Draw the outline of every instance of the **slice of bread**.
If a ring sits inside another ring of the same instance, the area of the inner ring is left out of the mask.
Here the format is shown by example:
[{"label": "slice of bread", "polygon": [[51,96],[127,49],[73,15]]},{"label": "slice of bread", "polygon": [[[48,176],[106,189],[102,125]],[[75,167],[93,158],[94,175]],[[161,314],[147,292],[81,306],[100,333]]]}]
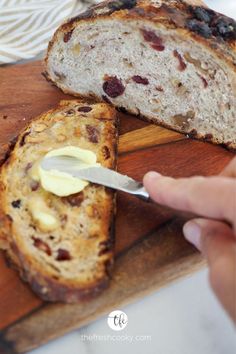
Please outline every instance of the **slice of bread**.
[{"label": "slice of bread", "polygon": [[121,0],[104,2],[70,20],[58,29],[49,45],[46,61],[47,77],[65,92],[84,97],[92,96],[99,100],[104,100],[155,123],[186,133],[191,136],[226,145],[230,148],[236,148],[236,122],[235,118],[236,100],[236,21],[202,6],[190,5],[182,0],[154,0],[150,1]]},{"label": "slice of bread", "polygon": [[[84,297],[95,295],[108,284],[110,271],[113,261],[113,246],[112,223],[115,205],[114,192],[105,187],[90,183],[81,192],[65,197],[59,197],[42,189],[41,185],[33,177],[34,163],[40,159],[49,151],[70,145],[90,150],[96,154],[98,162],[103,166],[114,169],[116,165],[117,137],[117,124],[116,111],[106,103],[96,104],[90,104],[77,100],[61,102],[58,108],[50,111],[33,120],[25,130],[21,133],[9,158],[1,168],[0,177],[0,245],[5,251],[19,271],[23,279],[30,283],[33,290],[42,298],[49,301],[75,302]],[[46,223],[37,216],[42,212],[46,213]]]}]

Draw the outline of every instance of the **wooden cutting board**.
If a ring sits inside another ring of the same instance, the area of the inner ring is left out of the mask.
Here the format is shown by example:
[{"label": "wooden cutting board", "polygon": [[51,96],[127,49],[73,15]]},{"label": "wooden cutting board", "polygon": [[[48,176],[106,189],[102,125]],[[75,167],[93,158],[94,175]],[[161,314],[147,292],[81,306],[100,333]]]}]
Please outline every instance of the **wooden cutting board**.
[{"label": "wooden cutting board", "polygon": [[[113,276],[110,287],[95,299],[74,305],[52,304],[44,302],[34,295],[28,286],[21,281],[15,271],[6,267],[2,253],[0,258],[0,353],[23,353],[71,330],[84,325],[115,308],[118,308],[150,293],[178,278],[191,273],[199,268],[203,263],[201,256],[183,238],[181,232],[183,220],[174,216],[173,212],[152,204],[148,204],[122,193],[118,193],[116,225],[116,258]],[[157,170],[162,173],[176,177],[198,174],[209,175],[218,173],[234,155],[222,147],[188,139],[184,135],[146,123],[132,116],[120,114],[121,125],[120,130],[119,155],[118,170],[135,178],[141,180],[144,173],[150,170]],[[41,74],[43,68],[40,62],[0,68],[0,159],[4,157],[10,143],[30,119],[55,106],[61,99],[69,97],[47,82]]]}]

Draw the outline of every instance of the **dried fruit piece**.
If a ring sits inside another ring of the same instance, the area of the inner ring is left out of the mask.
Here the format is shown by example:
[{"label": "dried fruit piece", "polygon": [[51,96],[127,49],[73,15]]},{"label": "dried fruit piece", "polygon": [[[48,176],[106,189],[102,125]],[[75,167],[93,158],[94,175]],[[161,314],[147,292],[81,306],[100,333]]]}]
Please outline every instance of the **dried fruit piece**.
[{"label": "dried fruit piece", "polygon": [[212,25],[213,29],[213,33],[214,35],[222,37],[224,39],[230,39],[235,40],[236,38],[236,22],[232,19],[228,18],[224,16],[219,16],[221,17],[216,18],[211,25]]},{"label": "dried fruit piece", "polygon": [[103,89],[104,91],[109,97],[114,98],[115,98],[123,94],[125,90],[125,88],[122,83],[120,79],[119,79],[115,76],[111,76],[113,77],[106,77],[106,81],[103,84]]},{"label": "dried fruit piece", "polygon": [[75,111],[73,109],[70,109],[64,113],[68,116],[71,116],[75,114]]},{"label": "dried fruit piece", "polygon": [[188,62],[194,65],[195,65],[195,67],[205,75],[205,74],[209,74],[209,70],[208,72],[207,68],[203,68],[204,63],[203,63],[198,59],[193,58],[190,54],[189,52],[185,52],[184,55],[184,59]]},{"label": "dried fruit piece", "polygon": [[184,71],[185,70],[187,66],[183,59],[183,58],[177,50],[175,50],[173,51],[174,57],[176,57],[177,58],[179,62],[179,67],[177,68],[181,71]]},{"label": "dried fruit piece", "polygon": [[212,35],[217,36],[215,37],[220,37],[225,40],[236,40],[236,22],[232,19],[220,14],[218,14],[211,10],[201,7],[197,7],[189,6],[189,9],[193,16],[192,18],[187,20],[186,26],[191,30],[208,39]]},{"label": "dried fruit piece", "polygon": [[85,112],[86,113],[91,111],[93,109],[91,107],[87,106],[81,106],[83,107],[79,107],[77,110],[80,112]]},{"label": "dried fruit piece", "polygon": [[213,135],[211,134],[207,134],[204,136],[204,140],[207,141],[211,142],[213,138]]},{"label": "dried fruit piece", "polygon": [[76,206],[79,207],[83,201],[84,200],[84,196],[83,192],[79,192],[79,193],[71,195],[67,197],[61,198],[65,201],[69,203],[72,207]]},{"label": "dried fruit piece", "polygon": [[162,92],[165,90],[160,86],[157,86],[156,89],[157,91]]},{"label": "dried fruit piece", "polygon": [[56,260],[60,261],[64,261],[71,260],[71,255],[69,251],[64,249],[59,248],[58,251],[57,255]]},{"label": "dried fruit piece", "polygon": [[30,186],[32,191],[34,191],[38,190],[39,186],[40,186],[39,182],[35,181],[31,181]]},{"label": "dried fruit piece", "polygon": [[212,35],[212,31],[208,24],[205,23],[195,19],[188,19],[186,23],[187,28],[192,31],[197,33],[202,36],[206,38],[208,38]]},{"label": "dried fruit piece", "polygon": [[152,48],[158,51],[164,51],[165,50],[165,46],[161,45],[154,44],[153,43]]},{"label": "dried fruit piece", "polygon": [[192,8],[192,11],[196,19],[200,20],[198,21],[204,21],[202,22],[208,23],[212,20],[214,13],[212,10],[209,10],[199,6]]},{"label": "dried fruit piece", "polygon": [[48,244],[40,239],[38,238],[33,237],[34,242],[33,245],[37,248],[44,252],[48,255],[50,256],[52,253],[50,248]]},{"label": "dried fruit piece", "polygon": [[141,31],[145,40],[149,42],[156,43],[156,44],[160,44],[162,41],[163,40],[152,31],[150,30],[141,29]]},{"label": "dried fruit piece", "polygon": [[94,143],[98,143],[99,139],[99,134],[100,136],[98,129],[93,126],[89,125],[86,125],[86,130],[88,134],[88,138],[90,142]]},{"label": "dried fruit piece", "polygon": [[63,39],[66,44],[71,38],[73,31],[74,30],[72,30],[68,32],[64,34],[64,35]]},{"label": "dried fruit piece", "polygon": [[177,94],[182,96],[188,93],[189,92],[187,87],[183,85],[182,85],[180,86],[179,86],[177,90]]},{"label": "dried fruit piece", "polygon": [[205,89],[206,88],[208,87],[208,83],[206,79],[202,76],[198,74],[198,75],[201,79],[203,83]]},{"label": "dried fruit piece", "polygon": [[21,204],[21,200],[19,199],[17,200],[16,200],[11,203],[14,209],[15,208],[20,208]]},{"label": "dried fruit piece", "polygon": [[79,54],[80,52],[81,47],[79,43],[77,43],[77,45],[76,43],[72,49],[73,53],[75,54]]},{"label": "dried fruit piece", "polygon": [[104,157],[105,160],[109,158],[110,158],[110,150],[109,149],[105,144],[102,148],[102,153]]},{"label": "dried fruit piece", "polygon": [[114,11],[120,10],[123,9],[130,9],[136,6],[137,0],[116,0],[108,3],[108,8]]},{"label": "dried fruit piece", "polygon": [[185,114],[178,114],[172,117],[174,122],[176,125],[181,127],[184,126],[188,126],[191,120],[194,119],[195,115],[195,112],[193,111],[189,111]]},{"label": "dried fruit piece", "polygon": [[150,42],[153,49],[160,51],[164,51],[165,50],[165,46],[163,44],[163,39],[155,34],[156,33],[150,30],[141,29],[141,31],[145,40],[148,42]]},{"label": "dried fruit piece", "polygon": [[174,78],[170,80],[172,81],[171,82],[178,95],[183,95],[187,93],[188,91],[187,87],[181,82],[178,79]]},{"label": "dried fruit piece", "polygon": [[108,240],[100,242],[99,247],[100,247],[99,256],[100,256],[111,251],[113,247],[114,246],[112,241],[111,240]]},{"label": "dried fruit piece", "polygon": [[147,85],[149,84],[149,80],[146,78],[142,77],[138,75],[136,75],[132,77],[132,80],[137,83],[140,84]]}]

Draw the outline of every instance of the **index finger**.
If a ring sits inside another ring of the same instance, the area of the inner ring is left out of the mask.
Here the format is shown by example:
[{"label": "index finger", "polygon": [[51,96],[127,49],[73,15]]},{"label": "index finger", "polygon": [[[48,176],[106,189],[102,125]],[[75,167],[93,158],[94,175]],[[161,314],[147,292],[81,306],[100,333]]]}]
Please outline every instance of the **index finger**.
[{"label": "index finger", "polygon": [[149,172],[144,177],[144,185],[150,195],[151,199],[160,204],[179,210],[191,212],[205,217],[218,219],[222,220],[226,220],[233,224],[235,223],[236,215],[236,180],[232,178],[220,177],[195,177],[175,179],[158,175],[154,172]]}]

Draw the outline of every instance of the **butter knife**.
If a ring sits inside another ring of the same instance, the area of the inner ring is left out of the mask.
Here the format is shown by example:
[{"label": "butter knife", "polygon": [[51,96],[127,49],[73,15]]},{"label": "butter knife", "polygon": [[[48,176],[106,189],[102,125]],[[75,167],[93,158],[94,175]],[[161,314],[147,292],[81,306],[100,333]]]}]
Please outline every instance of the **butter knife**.
[{"label": "butter knife", "polygon": [[110,188],[128,193],[147,201],[151,200],[148,193],[144,188],[143,184],[127,176],[110,169],[98,166],[96,167],[83,164],[82,169],[77,158],[66,156],[56,156],[54,157],[50,157],[44,158],[41,162],[41,167],[46,170],[55,170],[69,174],[76,178],[103,185]]}]

